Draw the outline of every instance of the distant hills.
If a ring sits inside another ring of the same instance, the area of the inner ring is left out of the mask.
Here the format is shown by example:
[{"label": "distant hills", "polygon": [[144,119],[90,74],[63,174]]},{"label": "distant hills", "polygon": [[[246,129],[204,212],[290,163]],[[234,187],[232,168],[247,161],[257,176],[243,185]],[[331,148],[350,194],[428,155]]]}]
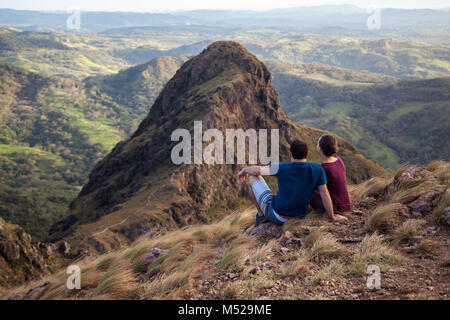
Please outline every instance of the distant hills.
[{"label": "distant hills", "polygon": [[[114,28],[145,26],[159,27],[197,25],[230,28],[267,27],[294,31],[340,35],[348,35],[380,38],[387,37],[394,32],[398,32],[405,39],[417,39],[437,40],[445,36],[441,31],[449,28],[450,14],[449,10],[425,9],[381,9],[381,30],[367,30],[366,22],[371,12],[365,9],[350,5],[323,5],[321,6],[299,7],[262,11],[240,10],[200,10],[163,13],[104,12],[82,12],[81,19],[81,30],[76,32],[99,32]],[[4,9],[0,9],[0,25],[14,26],[33,31],[57,31],[71,33],[75,31],[66,29],[66,21],[71,14],[64,12],[46,12]],[[424,31],[429,35],[428,39]]]},{"label": "distant hills", "polygon": [[450,50],[444,45],[392,39],[372,40],[362,40],[339,37],[314,35],[304,35],[299,33],[283,32],[271,29],[243,29],[223,30],[219,28],[187,27],[175,27],[161,28],[150,27],[139,29],[142,33],[124,34],[70,35],[59,33],[24,32],[0,27],[0,60],[33,71],[73,78],[82,79],[89,76],[111,74],[136,64],[143,64],[159,56],[192,55],[199,54],[211,41],[227,39],[240,41],[259,58],[264,60],[272,59],[293,63],[316,63],[404,78],[423,78],[444,77],[450,75]]},{"label": "distant hills", "polygon": [[435,159],[450,159],[449,142],[445,137],[450,136],[450,78],[441,78],[425,80],[399,80],[366,72],[358,72],[322,65],[296,64],[288,64],[276,61],[268,61],[267,65],[274,75],[274,85],[278,90],[281,104],[291,118],[298,123],[329,130],[338,134],[352,142],[366,155],[392,170],[396,169],[403,163],[417,163],[424,164]]}]

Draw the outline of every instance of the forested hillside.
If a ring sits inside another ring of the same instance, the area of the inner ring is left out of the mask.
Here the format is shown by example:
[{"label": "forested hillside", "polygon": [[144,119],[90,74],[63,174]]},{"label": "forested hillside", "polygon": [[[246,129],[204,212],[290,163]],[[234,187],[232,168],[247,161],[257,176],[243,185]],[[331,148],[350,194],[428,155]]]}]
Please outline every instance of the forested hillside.
[{"label": "forested hillside", "polygon": [[[104,93],[95,84],[94,79],[90,79],[87,86],[82,82],[68,79],[39,75],[1,62],[0,67],[0,168],[2,183],[0,187],[0,216],[11,222],[20,224],[28,232],[41,238],[45,237],[50,227],[67,209],[69,204],[87,180],[88,172],[116,143],[130,135],[136,128],[138,123],[147,113],[150,106],[144,101],[136,108],[131,98],[127,104],[127,99],[120,100],[109,96],[106,88]],[[134,73],[135,79],[133,83],[136,93],[129,92],[129,97],[153,101],[163,85],[177,68],[167,71],[169,75],[159,74],[154,78],[152,67],[158,65],[158,61],[151,62],[144,68],[139,69]],[[150,78],[150,83],[146,82],[145,78]],[[146,95],[141,98],[140,93]]]},{"label": "forested hillside", "polygon": [[323,65],[288,64],[271,61],[267,65],[274,74],[274,85],[278,89],[281,103],[290,117],[298,123],[332,131],[344,137],[353,143],[366,155],[393,170],[398,168],[401,163],[417,163],[424,164],[434,159],[450,159],[449,142],[447,138],[450,134],[450,78],[441,78],[426,80],[400,80],[368,73],[361,73]]}]

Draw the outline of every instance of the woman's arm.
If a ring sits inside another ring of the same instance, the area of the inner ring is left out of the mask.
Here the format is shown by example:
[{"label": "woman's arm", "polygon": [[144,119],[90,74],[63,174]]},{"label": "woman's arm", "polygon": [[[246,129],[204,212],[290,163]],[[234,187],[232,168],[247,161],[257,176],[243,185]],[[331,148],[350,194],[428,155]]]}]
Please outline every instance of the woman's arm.
[{"label": "woman's arm", "polygon": [[333,222],[338,221],[347,221],[348,219],[344,216],[337,214],[334,213],[331,197],[328,190],[327,186],[325,185],[326,184],[318,186],[318,188],[322,201],[323,205],[330,218]]}]

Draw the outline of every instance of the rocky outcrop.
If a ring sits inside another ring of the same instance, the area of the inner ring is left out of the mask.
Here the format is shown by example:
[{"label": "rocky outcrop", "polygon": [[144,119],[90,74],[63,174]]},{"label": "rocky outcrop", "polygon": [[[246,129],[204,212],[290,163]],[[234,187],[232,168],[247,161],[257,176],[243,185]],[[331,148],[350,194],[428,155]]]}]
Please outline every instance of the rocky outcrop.
[{"label": "rocky outcrop", "polygon": [[283,234],[283,230],[282,226],[277,225],[270,223],[264,223],[255,227],[250,233],[250,235],[257,236],[262,238],[271,239],[276,239],[280,238]]},{"label": "rocky outcrop", "polygon": [[151,263],[156,259],[162,255],[168,252],[168,250],[164,250],[157,248],[152,248],[148,250],[148,251],[144,256],[142,260],[143,265],[147,265]]},{"label": "rocky outcrop", "polygon": [[441,220],[445,225],[450,226],[450,207],[447,207],[444,211],[443,215],[441,216]]},{"label": "rocky outcrop", "polygon": [[442,196],[443,192],[438,190],[431,190],[426,192],[421,195],[414,201],[407,204],[407,205],[410,210],[412,217],[416,218],[420,218],[432,212],[433,208],[438,204]]},{"label": "rocky outcrop", "polygon": [[405,208],[403,216],[417,218],[421,218],[431,213],[438,204],[446,190],[446,189],[431,172],[422,167],[414,166],[410,166],[399,171],[388,185],[386,186],[385,191],[387,194],[391,195],[397,192],[401,192],[404,194],[403,201],[407,208]]},{"label": "rocky outcrop", "polygon": [[[203,130],[216,129],[225,135],[227,129],[257,130],[262,129],[279,129],[280,161],[289,161],[289,144],[295,139],[304,139],[311,147],[311,161],[318,161],[318,155],[313,147],[324,131],[296,125],[287,118],[279,103],[277,94],[271,82],[271,75],[265,65],[238,43],[229,41],[220,41],[212,44],[199,55],[185,62],[161,92],[147,116],[130,139],[119,143],[106,158],[99,162],[89,176],[89,181],[72,204],[67,216],[55,224],[49,234],[53,241],[66,240],[75,251],[102,253],[129,243],[145,233],[153,234],[195,223],[207,221],[207,212],[214,208],[233,208],[239,203],[239,197],[248,196],[246,186],[237,184],[235,175],[240,166],[235,164],[195,164],[175,165],[171,160],[171,151],[178,142],[170,139],[175,129],[187,129],[193,138],[194,121],[202,121]],[[348,170],[348,181],[359,182],[373,176],[385,174],[385,170],[370,160],[366,159],[351,145],[339,137],[340,155],[353,170]],[[203,148],[209,144],[200,142]]]},{"label": "rocky outcrop", "polygon": [[0,218],[0,286],[7,287],[25,282],[26,281],[38,278],[49,273],[59,267],[59,263],[62,261],[60,256],[54,253],[54,245],[42,243],[38,240],[34,239],[19,226],[7,222]]},{"label": "rocky outcrop", "polygon": [[431,177],[432,173],[422,167],[415,166],[411,166],[403,169],[404,170],[399,170],[392,180],[386,187],[386,192],[391,193],[391,194],[405,186],[406,184],[414,181],[418,181],[424,178]]}]

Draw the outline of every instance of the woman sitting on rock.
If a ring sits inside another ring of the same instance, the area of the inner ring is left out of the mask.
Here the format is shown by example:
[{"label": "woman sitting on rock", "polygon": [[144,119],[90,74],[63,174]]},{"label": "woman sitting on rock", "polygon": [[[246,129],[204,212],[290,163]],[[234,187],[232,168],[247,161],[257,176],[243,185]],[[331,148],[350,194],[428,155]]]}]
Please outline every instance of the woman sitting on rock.
[{"label": "woman sitting on rock", "polygon": [[[332,135],[324,135],[319,138],[317,146],[317,150],[321,156],[322,162],[322,166],[326,175],[327,185],[333,204],[334,211],[339,212],[346,212],[351,210],[351,206],[347,187],[346,170],[344,163],[340,157],[335,154],[338,152],[337,141]],[[312,200],[310,204],[315,211],[320,212],[325,211],[319,193],[316,191],[313,196]]]}]

